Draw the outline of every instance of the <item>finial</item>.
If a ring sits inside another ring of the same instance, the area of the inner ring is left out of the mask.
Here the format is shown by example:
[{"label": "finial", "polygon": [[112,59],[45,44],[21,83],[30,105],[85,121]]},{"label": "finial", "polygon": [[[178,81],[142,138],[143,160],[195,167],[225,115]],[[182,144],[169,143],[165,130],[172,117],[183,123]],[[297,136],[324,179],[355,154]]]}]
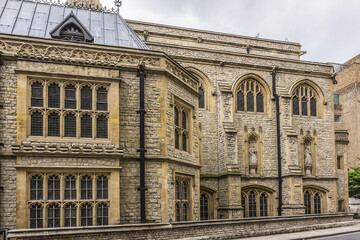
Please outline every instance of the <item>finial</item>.
[{"label": "finial", "polygon": [[115,0],[114,2],[115,4],[116,9],[117,7],[117,12],[119,12],[119,9],[122,5],[122,0]]}]

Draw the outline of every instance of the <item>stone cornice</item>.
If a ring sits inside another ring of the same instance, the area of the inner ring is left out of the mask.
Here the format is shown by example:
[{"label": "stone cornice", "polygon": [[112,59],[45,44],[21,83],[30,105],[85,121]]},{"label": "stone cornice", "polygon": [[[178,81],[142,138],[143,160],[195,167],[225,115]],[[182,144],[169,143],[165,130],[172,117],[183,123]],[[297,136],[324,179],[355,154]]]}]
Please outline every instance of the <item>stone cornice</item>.
[{"label": "stone cornice", "polygon": [[198,86],[198,81],[181,66],[168,56],[162,52],[134,49],[116,47],[92,44],[87,44],[58,40],[42,39],[31,37],[22,37],[4,34],[0,34],[0,52],[3,57],[12,57],[23,60],[77,65],[98,67],[105,68],[126,69],[130,68],[137,69],[141,64],[151,71],[155,70],[167,72],[175,78],[192,89],[193,91],[197,92]]}]

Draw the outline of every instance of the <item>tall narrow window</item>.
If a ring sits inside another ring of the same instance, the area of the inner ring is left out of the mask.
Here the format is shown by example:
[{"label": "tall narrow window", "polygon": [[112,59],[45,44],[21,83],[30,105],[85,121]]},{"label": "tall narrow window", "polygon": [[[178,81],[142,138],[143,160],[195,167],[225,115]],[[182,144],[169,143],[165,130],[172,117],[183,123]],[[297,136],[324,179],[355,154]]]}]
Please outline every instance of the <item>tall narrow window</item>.
[{"label": "tall narrow window", "polygon": [[43,180],[41,176],[37,175],[36,175],[32,177],[30,181],[30,199],[33,200],[42,200],[43,198]]},{"label": "tall narrow window", "polygon": [[247,95],[247,111],[250,112],[254,112],[254,96],[253,94],[249,92]]},{"label": "tall narrow window", "polygon": [[49,85],[48,90],[48,107],[51,108],[60,108],[60,88],[58,84],[54,83],[53,83]]},{"label": "tall narrow window", "polygon": [[81,137],[88,138],[92,138],[92,117],[90,115],[86,114],[81,117]]},{"label": "tall narrow window", "polygon": [[241,202],[243,209],[243,217],[246,217],[247,210],[246,207],[246,198],[244,194],[242,194],[241,197]]},{"label": "tall narrow window", "polygon": [[263,95],[259,93],[258,93],[256,97],[256,104],[257,112],[264,112],[264,108]]},{"label": "tall narrow window", "polygon": [[107,199],[108,197],[108,181],[107,177],[102,175],[103,176],[99,176],[97,180],[97,198],[100,199]]},{"label": "tall narrow window", "polygon": [[321,212],[321,199],[319,194],[317,192],[314,197],[314,213],[316,214],[320,214]]},{"label": "tall narrow window", "polygon": [[186,129],[187,127],[187,119],[185,111],[182,111],[181,117],[182,125],[181,125],[183,129]]},{"label": "tall narrow window", "polygon": [[30,228],[43,228],[43,209],[41,205],[39,204],[35,204],[31,206],[30,211]]},{"label": "tall narrow window", "polygon": [[298,87],[295,90],[292,95],[292,103],[293,115],[308,116],[317,116],[317,96],[316,92],[313,88],[306,84],[303,84]]},{"label": "tall narrow window", "polygon": [[83,86],[81,90],[81,109],[88,110],[92,110],[92,89],[88,86]]},{"label": "tall narrow window", "polygon": [[59,200],[60,198],[60,180],[58,176],[50,176],[48,180],[48,199],[51,200]]},{"label": "tall narrow window", "polygon": [[311,196],[309,192],[307,190],[304,195],[304,200],[305,210],[305,214],[311,214]]},{"label": "tall narrow window", "polygon": [[204,194],[202,194],[200,200],[200,220],[208,220],[209,216],[208,215],[208,199],[206,195]]},{"label": "tall narrow window", "polygon": [[108,225],[108,206],[106,204],[102,203],[103,204],[99,204],[97,208],[97,225]]},{"label": "tall narrow window", "polygon": [[37,82],[36,82],[31,85],[31,106],[36,107],[43,107],[43,85],[41,83]]},{"label": "tall narrow window", "polygon": [[293,115],[299,115],[299,101],[298,97],[294,96],[296,97],[293,97],[292,101],[293,107]]},{"label": "tall narrow window", "polygon": [[256,112],[264,112],[264,93],[263,88],[260,83],[253,79],[246,79],[245,81],[241,83],[237,89],[236,100],[237,107],[237,111]]},{"label": "tall narrow window", "polygon": [[97,133],[96,137],[99,138],[108,138],[108,120],[106,116],[102,115],[101,115],[99,116],[98,116],[96,120],[97,120],[97,127],[96,129]]},{"label": "tall narrow window", "polygon": [[187,200],[187,184],[184,180],[182,183],[182,198],[183,200]]},{"label": "tall narrow window", "polygon": [[182,209],[183,210],[182,217],[182,221],[187,221],[188,219],[188,210],[187,203],[184,203]]},{"label": "tall narrow window", "polygon": [[199,96],[200,94],[199,99],[199,108],[205,108],[205,93],[203,88],[201,87],[199,87]]},{"label": "tall narrow window", "polygon": [[48,115],[48,136],[60,136],[60,116],[56,113],[53,112]]},{"label": "tall narrow window", "polygon": [[339,105],[339,94],[333,94],[334,104],[335,105]]},{"label": "tall narrow window", "polygon": [[183,151],[187,151],[187,136],[185,132],[182,134],[182,149]]},{"label": "tall narrow window", "polygon": [[268,210],[267,196],[263,193],[260,197],[260,215],[261,217],[269,215],[268,214],[267,208]]},{"label": "tall narrow window", "polygon": [[38,112],[33,112],[31,115],[31,136],[43,136],[43,117],[42,113]]},{"label": "tall narrow window", "polygon": [[92,199],[92,180],[91,176],[85,175],[87,176],[83,176],[81,180],[81,199]]},{"label": "tall narrow window", "polygon": [[315,116],[317,115],[316,104],[316,100],[313,98],[311,98],[310,103],[310,114],[311,116]]},{"label": "tall narrow window", "polygon": [[65,227],[74,227],[76,226],[77,212],[76,206],[73,204],[68,204],[65,208]]},{"label": "tall narrow window", "polygon": [[175,206],[175,217],[176,221],[180,221],[180,203],[176,203]]},{"label": "tall narrow window", "polygon": [[175,138],[175,148],[180,150],[187,151],[189,150],[188,143],[189,134],[188,129],[190,124],[188,122],[188,113],[186,110],[182,109],[179,111],[177,107],[175,107],[174,110],[175,133],[174,132]]},{"label": "tall narrow window", "polygon": [[179,112],[177,108],[175,106],[174,111],[174,118],[175,126],[179,126]]},{"label": "tall narrow window", "polygon": [[107,92],[107,90],[103,87],[101,87],[97,89],[97,110],[100,110],[107,111],[108,107]]},{"label": "tall narrow window", "polygon": [[189,182],[190,180],[186,177],[176,177],[175,184],[175,217],[176,221],[187,221],[189,217],[188,213],[190,208],[189,197],[190,192],[189,191]]},{"label": "tall narrow window", "polygon": [[245,111],[245,105],[244,96],[243,92],[239,91],[237,95],[237,110],[240,111]]},{"label": "tall narrow window", "polygon": [[76,120],[76,116],[74,114],[70,113],[65,116],[65,137],[76,137]]},{"label": "tall narrow window", "polygon": [[301,109],[302,115],[308,115],[308,108],[307,103],[308,105],[307,100],[307,98],[305,97],[304,96],[301,100]]},{"label": "tall narrow window", "polygon": [[53,204],[48,207],[48,226],[49,228],[60,227],[60,208],[55,204]]},{"label": "tall narrow window", "polygon": [[180,200],[180,190],[179,187],[180,189],[179,183],[176,179],[175,184],[175,198],[176,200]]},{"label": "tall narrow window", "polygon": [[65,199],[70,200],[70,199],[75,200],[76,198],[76,179],[75,177],[70,175],[71,176],[66,176],[65,181]]},{"label": "tall narrow window", "polygon": [[93,218],[92,214],[93,210],[91,204],[87,203],[83,205],[82,206],[80,211],[81,217],[81,226],[92,226],[93,224]]},{"label": "tall narrow window", "polygon": [[179,140],[180,138],[178,130],[175,130],[175,147],[176,149],[180,149]]},{"label": "tall narrow window", "polygon": [[76,109],[76,90],[75,86],[70,84],[65,87],[65,108],[70,109]]},{"label": "tall narrow window", "polygon": [[249,217],[256,217],[256,196],[254,192],[252,190],[249,195]]}]

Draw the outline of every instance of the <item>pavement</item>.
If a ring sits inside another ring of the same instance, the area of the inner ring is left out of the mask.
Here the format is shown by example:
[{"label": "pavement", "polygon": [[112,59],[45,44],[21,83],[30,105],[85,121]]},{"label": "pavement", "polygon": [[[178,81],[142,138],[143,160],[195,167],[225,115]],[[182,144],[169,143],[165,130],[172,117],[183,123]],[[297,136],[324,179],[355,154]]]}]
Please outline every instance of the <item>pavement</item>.
[{"label": "pavement", "polygon": [[326,240],[335,239],[360,239],[360,220],[354,220],[355,224],[351,226],[342,227],[334,228],[330,228],[326,229],[309,231],[284,234],[265,236],[246,238],[242,238],[238,240],[294,240],[317,239],[322,239]]}]

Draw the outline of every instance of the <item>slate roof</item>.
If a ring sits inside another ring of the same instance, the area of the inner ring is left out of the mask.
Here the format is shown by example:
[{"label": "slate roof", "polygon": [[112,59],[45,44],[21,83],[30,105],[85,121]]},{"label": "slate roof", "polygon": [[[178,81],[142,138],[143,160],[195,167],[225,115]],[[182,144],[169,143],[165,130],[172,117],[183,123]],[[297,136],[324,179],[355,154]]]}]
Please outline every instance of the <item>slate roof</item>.
[{"label": "slate roof", "polygon": [[72,12],[80,20],[83,25],[91,34],[94,38],[94,43],[115,46],[143,49],[149,49],[140,39],[136,34],[119,14],[113,11],[95,10],[76,8],[53,2],[41,0],[0,0],[0,33],[11,34],[44,38],[51,38],[50,33],[58,24]]}]

